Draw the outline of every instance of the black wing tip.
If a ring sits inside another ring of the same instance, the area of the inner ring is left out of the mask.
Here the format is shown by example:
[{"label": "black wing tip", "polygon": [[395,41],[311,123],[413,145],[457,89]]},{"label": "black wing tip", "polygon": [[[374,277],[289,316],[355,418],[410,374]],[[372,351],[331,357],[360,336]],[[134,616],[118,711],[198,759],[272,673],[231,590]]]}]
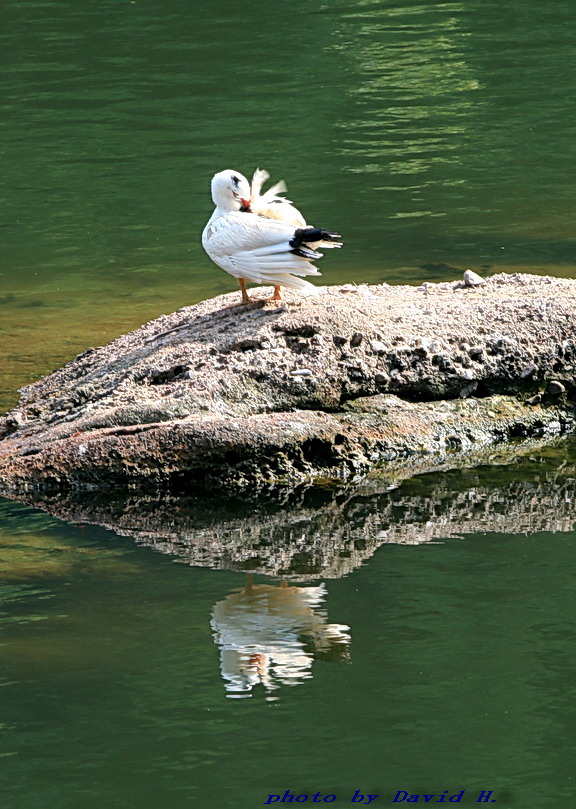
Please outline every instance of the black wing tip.
[{"label": "black wing tip", "polygon": [[[302,245],[301,246],[293,248],[290,252],[296,255],[304,258],[310,260],[315,260],[320,258],[324,255],[319,252],[306,247]],[[292,242],[289,243],[292,244]]]},{"label": "black wing tip", "polygon": [[290,246],[296,249],[300,248],[304,244],[311,242],[326,241],[336,241],[342,238],[340,234],[332,233],[322,228],[308,227],[310,228],[299,228],[295,230],[294,237],[290,242]]}]

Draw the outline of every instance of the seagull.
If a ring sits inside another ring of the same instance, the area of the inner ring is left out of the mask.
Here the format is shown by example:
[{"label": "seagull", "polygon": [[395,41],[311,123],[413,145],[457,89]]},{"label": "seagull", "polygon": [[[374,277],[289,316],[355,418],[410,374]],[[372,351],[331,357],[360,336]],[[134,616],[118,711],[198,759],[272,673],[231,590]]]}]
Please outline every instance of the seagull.
[{"label": "seagull", "polygon": [[321,276],[312,262],[322,257],[317,247],[341,247],[340,235],[307,225],[303,216],[289,201],[278,195],[287,189],[282,181],[261,195],[262,184],[270,177],[264,170],[256,169],[251,187],[246,177],[234,170],[225,170],[214,175],[211,186],[213,201],[216,207],[202,234],[202,245],[212,260],[223,269],[238,279],[242,293],[242,303],[252,303],[245,286],[247,282],[274,285],[274,293],[271,300],[281,300],[281,287],[285,286],[311,294],[316,294],[316,288],[301,276]]}]

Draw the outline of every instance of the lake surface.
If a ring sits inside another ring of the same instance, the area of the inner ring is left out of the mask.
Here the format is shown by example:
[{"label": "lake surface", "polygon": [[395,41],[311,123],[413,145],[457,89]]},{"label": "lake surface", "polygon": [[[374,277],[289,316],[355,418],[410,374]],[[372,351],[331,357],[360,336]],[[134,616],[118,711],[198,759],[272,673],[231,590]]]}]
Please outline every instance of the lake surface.
[{"label": "lake surface", "polygon": [[[492,791],[499,807],[569,806],[574,795],[574,595],[576,443],[559,442],[554,448],[528,450],[513,463],[414,478],[392,491],[365,490],[303,497],[299,502],[216,509],[198,502],[129,500],[114,506],[92,494],[89,503],[53,501],[53,511],[68,511],[68,523],[10,501],[0,501],[0,557],[4,574],[0,620],[2,651],[0,727],[2,802],[12,808],[110,807],[261,806],[272,795],[336,795],[335,806],[349,805],[354,792],[380,795],[373,805],[391,805],[397,791],[454,795],[465,789],[461,805],[475,805],[480,792]],[[101,523],[113,522],[120,534],[84,522],[86,508],[94,508]]]},{"label": "lake surface", "polygon": [[[337,795],[335,806],[348,804],[355,792],[381,795],[372,805],[389,805],[397,790],[453,795],[465,789],[461,804],[472,804],[481,790],[493,790],[499,806],[569,806],[574,802],[574,558],[573,443],[561,443],[550,452],[535,447],[521,463],[436,476],[444,496],[424,478],[402,485],[397,492],[360,495],[351,508],[331,499],[272,507],[269,515],[238,513],[239,524],[221,507],[186,505],[133,504],[133,512],[101,512],[100,528],[70,509],[66,521],[4,500],[0,512],[0,684],[0,798],[9,809],[240,807],[262,806],[270,793]],[[258,166],[287,181],[290,196],[311,222],[342,232],[346,248],[330,252],[320,264],[326,283],[451,281],[469,267],[479,272],[524,271],[576,277],[575,19],[573,2],[341,0],[320,4],[181,0],[100,0],[92,5],[63,0],[3,0],[0,36],[0,147],[3,165],[0,283],[0,412],[17,402],[17,390],[92,345],[98,345],[162,313],[235,288],[235,281],[210,263],[200,247],[200,233],[212,209],[208,185],[213,172],[230,167],[249,175]],[[179,515],[179,534],[166,522],[172,510]],[[242,557],[242,537],[259,538]]]}]

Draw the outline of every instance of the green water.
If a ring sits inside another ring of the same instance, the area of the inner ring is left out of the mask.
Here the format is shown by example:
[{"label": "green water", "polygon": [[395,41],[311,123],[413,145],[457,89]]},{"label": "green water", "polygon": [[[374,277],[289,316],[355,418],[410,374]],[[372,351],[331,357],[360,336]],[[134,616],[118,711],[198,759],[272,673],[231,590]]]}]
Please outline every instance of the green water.
[{"label": "green water", "polygon": [[200,233],[212,209],[208,184],[213,172],[230,166],[249,175],[259,165],[287,181],[291,196],[312,222],[343,232],[347,247],[322,261],[325,282],[447,280],[469,267],[484,273],[515,268],[573,276],[576,253],[573,224],[576,217],[575,91],[576,21],[572,0],[493,0],[453,2],[382,0],[333,0],[329,3],[212,0],[210,6],[193,0],[100,0],[96,4],[65,0],[3,0],[0,36],[0,88],[4,109],[0,122],[0,148],[3,166],[2,260],[0,264],[0,368],[0,409],[14,403],[16,387],[57,366],[89,345],[100,344],[156,315],[235,288],[235,281],[209,262],[200,245]]},{"label": "green water", "polygon": [[[562,445],[539,454],[528,452],[514,464],[415,478],[394,490],[306,500],[288,507],[267,505],[210,515],[201,504],[160,504],[127,502],[116,517],[124,536],[84,523],[65,523],[21,505],[0,500],[0,558],[6,577],[2,587],[0,747],[3,804],[13,809],[77,807],[257,807],[271,794],[336,795],[335,806],[348,806],[355,791],[380,795],[374,806],[391,805],[396,792],[464,794],[461,805],[475,805],[479,792],[492,790],[499,807],[572,806],[574,795],[574,575],[576,506],[571,495],[576,467],[576,445]],[[272,579],[240,572],[277,561],[284,550],[303,573]],[[175,564],[161,538],[169,540],[177,559],[196,551],[197,565]],[[248,561],[235,561],[235,550],[248,544]],[[323,563],[318,563],[317,540],[323,543]]]},{"label": "green water", "polygon": [[[349,507],[327,502],[302,511],[293,505],[232,529],[216,508],[212,520],[188,519],[195,565],[174,564],[168,551],[182,554],[167,507],[153,524],[159,554],[144,546],[147,526],[131,524],[134,513],[154,516],[150,503],[115,516],[120,534],[73,520],[66,522],[5,501],[0,512],[0,683],[1,801],[8,809],[248,807],[263,805],[269,793],[336,794],[335,806],[349,805],[354,791],[380,795],[373,805],[389,805],[397,789],[417,794],[466,791],[461,804],[472,805],[480,790],[493,790],[499,806],[568,807],[574,804],[574,579],[573,446],[516,465],[483,470],[478,477],[436,476],[444,495],[416,480],[387,495],[361,497]],[[347,244],[320,263],[326,283],[456,279],[467,266],[483,274],[518,270],[576,277],[576,206],[575,103],[576,20],[573,1],[497,0],[450,2],[395,0],[335,0],[326,3],[199,0],[3,0],[0,34],[0,150],[3,165],[0,282],[0,412],[16,402],[16,389],[83,351],[178,306],[234,289],[234,280],[211,264],[200,248],[200,233],[211,211],[209,179],[227,166],[249,174],[258,166],[287,181],[291,197],[313,223],[341,231]],[[270,570],[284,543],[293,544],[292,569],[307,569],[303,579],[259,576],[248,595],[245,569]],[[260,538],[247,560],[230,560],[238,530]],[[309,563],[302,549],[313,535],[317,547],[338,548],[337,560]],[[264,612],[272,623],[272,640],[260,634]],[[210,540],[224,535],[233,543],[221,548]],[[534,478],[530,463],[552,475]],[[280,546],[265,544],[267,528]]]}]

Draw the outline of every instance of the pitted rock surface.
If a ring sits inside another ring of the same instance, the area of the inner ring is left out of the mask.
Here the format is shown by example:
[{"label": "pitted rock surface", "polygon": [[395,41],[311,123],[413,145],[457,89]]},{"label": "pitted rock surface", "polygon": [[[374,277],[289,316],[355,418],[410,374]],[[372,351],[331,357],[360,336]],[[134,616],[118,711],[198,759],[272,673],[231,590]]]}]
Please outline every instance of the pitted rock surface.
[{"label": "pitted rock surface", "polygon": [[286,291],[286,302],[237,306],[237,293],[211,299],[159,318],[101,348],[91,348],[58,371],[22,390],[19,405],[0,421],[0,472],[3,488],[160,484],[183,481],[247,485],[303,476],[353,476],[407,454],[458,451],[507,437],[570,429],[576,364],[576,281],[555,278],[502,273],[472,287],[462,283],[427,284],[420,287],[377,285],[323,287],[317,298],[305,298]]}]

